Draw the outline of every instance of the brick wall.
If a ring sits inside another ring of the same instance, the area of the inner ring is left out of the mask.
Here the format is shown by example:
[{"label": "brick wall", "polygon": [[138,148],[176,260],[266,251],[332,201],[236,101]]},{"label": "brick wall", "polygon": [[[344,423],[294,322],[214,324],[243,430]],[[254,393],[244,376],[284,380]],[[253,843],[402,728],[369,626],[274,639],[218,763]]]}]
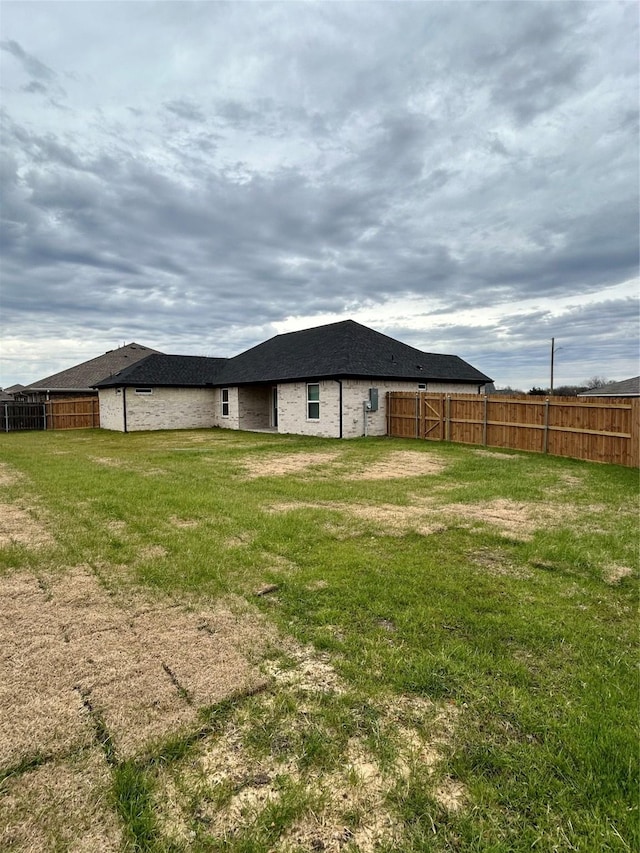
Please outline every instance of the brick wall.
[{"label": "brick wall", "polygon": [[123,392],[121,388],[108,388],[99,391],[100,417],[100,426],[105,429],[120,431],[124,431],[123,402]]},{"label": "brick wall", "polygon": [[[154,387],[151,394],[137,394],[134,388],[126,388],[126,423],[127,431],[200,428],[212,427],[214,422],[214,389],[164,388]],[[120,389],[106,389],[100,392],[101,410],[101,427],[108,429],[124,431],[124,392]]]}]

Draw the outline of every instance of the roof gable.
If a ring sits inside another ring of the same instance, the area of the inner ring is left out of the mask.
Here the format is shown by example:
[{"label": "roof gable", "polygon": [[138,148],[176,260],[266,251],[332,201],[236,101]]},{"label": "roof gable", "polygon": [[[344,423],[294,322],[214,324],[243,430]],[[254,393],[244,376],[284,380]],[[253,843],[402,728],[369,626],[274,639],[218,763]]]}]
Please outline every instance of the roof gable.
[{"label": "roof gable", "polygon": [[491,380],[457,356],[426,353],[351,320],[347,320],[310,329],[278,335],[228,360],[216,384],[238,384],[260,382],[291,381],[323,377],[372,377],[396,379],[434,380],[483,383]]},{"label": "roof gable", "polygon": [[127,385],[181,387],[201,387],[215,384],[215,380],[227,361],[227,358],[216,358],[197,356],[170,355],[161,353],[153,353],[142,360],[96,383],[95,387],[102,388]]},{"label": "roof gable", "polygon": [[25,390],[36,391],[89,390],[99,382],[112,374],[125,368],[159,351],[136,343],[131,343],[90,360],[32,383]]}]

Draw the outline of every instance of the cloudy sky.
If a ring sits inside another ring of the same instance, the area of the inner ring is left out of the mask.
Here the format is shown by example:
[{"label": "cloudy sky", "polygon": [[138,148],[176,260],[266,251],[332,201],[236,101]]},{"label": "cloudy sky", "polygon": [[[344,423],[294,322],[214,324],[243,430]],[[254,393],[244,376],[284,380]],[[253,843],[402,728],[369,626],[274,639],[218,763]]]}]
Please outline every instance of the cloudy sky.
[{"label": "cloudy sky", "polygon": [[556,386],[598,375],[618,380],[638,374],[639,76],[638,5],[634,2],[401,2],[367,3],[14,2],[3,0],[0,15],[0,74],[2,121],[1,386],[31,382],[132,340],[172,353],[229,356],[278,333],[350,317],[426,351],[457,353],[504,386],[548,385],[550,340],[556,337]]}]

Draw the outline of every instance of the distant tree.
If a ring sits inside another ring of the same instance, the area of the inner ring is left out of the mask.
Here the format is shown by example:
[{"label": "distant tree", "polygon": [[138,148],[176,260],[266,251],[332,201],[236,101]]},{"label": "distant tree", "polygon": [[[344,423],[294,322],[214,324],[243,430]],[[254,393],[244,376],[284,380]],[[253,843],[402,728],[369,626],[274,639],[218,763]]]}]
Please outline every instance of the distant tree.
[{"label": "distant tree", "polygon": [[497,388],[492,391],[493,394],[500,395],[524,395],[526,392],[520,389],[517,389],[510,386],[506,386],[502,388]]},{"label": "distant tree", "polygon": [[580,385],[565,385],[554,388],[554,395],[561,396],[575,396],[584,390],[588,390],[584,386]]},{"label": "distant tree", "polygon": [[535,386],[527,392],[529,395],[536,396],[545,396],[549,394],[549,389],[539,388]]},{"label": "distant tree", "polygon": [[611,384],[616,380],[612,380],[605,377],[596,375],[584,381],[584,390],[591,390],[603,387],[609,384]]}]

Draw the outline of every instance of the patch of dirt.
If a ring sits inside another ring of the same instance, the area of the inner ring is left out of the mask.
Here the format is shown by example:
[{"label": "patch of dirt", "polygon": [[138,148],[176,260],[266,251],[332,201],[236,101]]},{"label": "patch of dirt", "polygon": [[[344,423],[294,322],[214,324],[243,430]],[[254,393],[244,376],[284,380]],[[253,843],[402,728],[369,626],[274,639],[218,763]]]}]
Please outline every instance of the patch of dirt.
[{"label": "patch of dirt", "polygon": [[126,465],[125,461],[118,457],[107,457],[89,456],[88,458],[92,461],[99,465],[106,467],[121,468]]},{"label": "patch of dirt", "polygon": [[431,453],[415,451],[395,451],[358,472],[353,472],[347,475],[344,479],[355,480],[365,480],[403,478],[435,474],[439,473],[445,469],[445,461]]},{"label": "patch of dirt", "polygon": [[[418,697],[381,698],[376,704],[380,734],[393,740],[397,748],[396,759],[382,766],[363,736],[351,736],[337,764],[324,770],[316,768],[301,770],[290,750],[284,748],[256,754],[246,744],[258,718],[276,721],[270,735],[278,742],[293,742],[311,726],[314,731],[322,718],[322,696],[342,695],[346,687],[325,656],[318,656],[311,648],[291,646],[287,651],[298,665],[282,671],[275,662],[271,669],[278,691],[258,697],[251,712],[241,708],[220,732],[200,743],[197,754],[159,774],[156,807],[165,833],[178,846],[189,843],[206,847],[208,838],[232,838],[252,826],[267,807],[277,807],[289,785],[295,785],[309,803],[305,811],[269,848],[275,851],[304,850],[343,851],[350,848],[365,853],[402,846],[405,829],[400,819],[389,807],[388,794],[416,768],[433,776],[433,795],[446,809],[455,810],[464,806],[466,792],[458,781],[437,775],[443,749],[451,742],[460,712],[453,704],[439,705]],[[194,814],[199,825],[200,838],[192,831]],[[278,719],[277,708],[289,708],[283,717]]]},{"label": "patch of dirt", "polygon": [[503,459],[507,459],[511,460],[523,458],[517,454],[496,452],[482,449],[475,449],[471,451],[476,455],[489,458]]},{"label": "patch of dirt", "polygon": [[166,557],[168,553],[167,549],[163,546],[159,545],[148,545],[139,552],[139,558],[142,560],[152,560]]},{"label": "patch of dirt", "polygon": [[322,656],[315,653],[311,647],[299,647],[290,642],[286,648],[287,653],[296,661],[296,666],[288,669],[282,669],[275,663],[268,664],[265,668],[277,684],[293,687],[298,691],[307,692],[329,692],[339,696],[346,692],[346,686],[329,662],[328,656]]},{"label": "patch of dirt", "polygon": [[[426,536],[445,531],[450,525],[473,527],[475,522],[486,522],[511,538],[521,541],[529,541],[537,529],[545,525],[558,525],[576,516],[576,510],[568,505],[559,506],[549,503],[520,503],[505,499],[498,499],[482,504],[468,504],[456,503],[439,505],[432,499],[414,495],[412,503],[408,505],[329,502],[282,502],[263,507],[268,512],[289,512],[301,509],[320,509],[340,512],[375,525],[379,534],[401,536],[410,530]],[[339,524],[335,527],[337,539],[360,535],[361,531]],[[333,523],[329,522],[329,533]]]},{"label": "patch of dirt", "polygon": [[568,486],[578,488],[584,484],[584,477],[579,476],[566,472],[562,472],[559,476],[560,480]]},{"label": "patch of dirt", "polygon": [[532,578],[532,572],[522,566],[517,566],[510,560],[506,554],[498,550],[487,548],[481,548],[473,551],[468,554],[471,566],[480,568],[482,571],[495,576],[500,576],[515,577],[523,579]]},{"label": "patch of dirt", "polygon": [[456,812],[461,810],[465,802],[466,794],[464,787],[459,781],[450,778],[446,778],[442,780],[435,793],[435,797],[440,804],[448,810]]},{"label": "patch of dirt", "polygon": [[402,506],[387,504],[366,505],[354,504],[348,508],[353,515],[366,521],[375,523],[385,535],[402,535],[410,530],[426,536],[446,530],[447,525],[435,518],[437,514],[431,509],[426,509],[424,505],[420,506]]},{"label": "patch of dirt", "polygon": [[95,747],[67,760],[58,760],[5,780],[0,797],[0,849],[30,853],[58,850],[92,853],[115,853],[123,848],[122,830],[115,814],[108,807],[110,773],[101,749]]},{"label": "patch of dirt", "polygon": [[18,471],[6,463],[0,462],[0,487],[4,487],[11,486],[19,482],[23,475]]},{"label": "patch of dirt", "polygon": [[14,504],[2,504],[0,506],[0,547],[15,545],[22,545],[32,548],[36,548],[53,544],[53,538],[43,525],[29,511]]},{"label": "patch of dirt", "polygon": [[[435,518],[436,513],[430,504],[411,505],[407,506],[391,504],[365,504],[333,502],[283,502],[270,505],[266,510],[270,512],[289,512],[301,509],[322,509],[345,513],[369,523],[373,522],[383,535],[404,535],[408,530],[413,530],[423,535],[429,535],[445,530],[447,525]],[[330,522],[325,525],[325,530],[340,540],[359,536],[362,532],[352,526]]]},{"label": "patch of dirt", "polygon": [[[497,528],[502,533],[516,540],[527,541],[531,539],[535,530],[550,519],[544,518],[548,514],[543,507],[528,503],[519,503],[506,499],[497,499],[483,504],[451,504],[442,506],[438,508],[441,513],[473,521],[485,522]],[[550,508],[555,515],[559,511],[557,507]]]},{"label": "patch of dirt", "polygon": [[39,579],[27,573],[0,578],[0,711],[0,768],[12,766],[36,754],[61,755],[93,741],[97,719],[103,721],[119,759],[141,753],[150,743],[197,722],[198,708],[216,703],[227,697],[259,689],[268,683],[249,662],[247,649],[258,648],[271,637],[256,615],[240,611],[236,601],[216,602],[215,606],[186,609],[169,600],[150,601],[107,593],[89,569],[79,566],[66,574]]},{"label": "patch of dirt", "polygon": [[191,529],[200,526],[200,522],[195,519],[190,519],[180,518],[176,516],[169,516],[169,522],[175,527],[181,529]]},{"label": "patch of dirt", "polygon": [[245,477],[252,478],[293,474],[335,462],[341,455],[340,451],[327,451],[308,454],[300,452],[288,454],[283,453],[269,456],[257,455],[243,461],[243,466],[245,470]]},{"label": "patch of dirt", "polygon": [[245,531],[240,533],[237,535],[229,537],[224,541],[224,546],[228,548],[240,547],[245,546],[251,543],[253,537],[250,533]]},{"label": "patch of dirt", "polygon": [[634,570],[629,567],[616,564],[612,564],[605,567],[603,573],[605,581],[609,584],[614,585],[624,578],[634,574]]}]

